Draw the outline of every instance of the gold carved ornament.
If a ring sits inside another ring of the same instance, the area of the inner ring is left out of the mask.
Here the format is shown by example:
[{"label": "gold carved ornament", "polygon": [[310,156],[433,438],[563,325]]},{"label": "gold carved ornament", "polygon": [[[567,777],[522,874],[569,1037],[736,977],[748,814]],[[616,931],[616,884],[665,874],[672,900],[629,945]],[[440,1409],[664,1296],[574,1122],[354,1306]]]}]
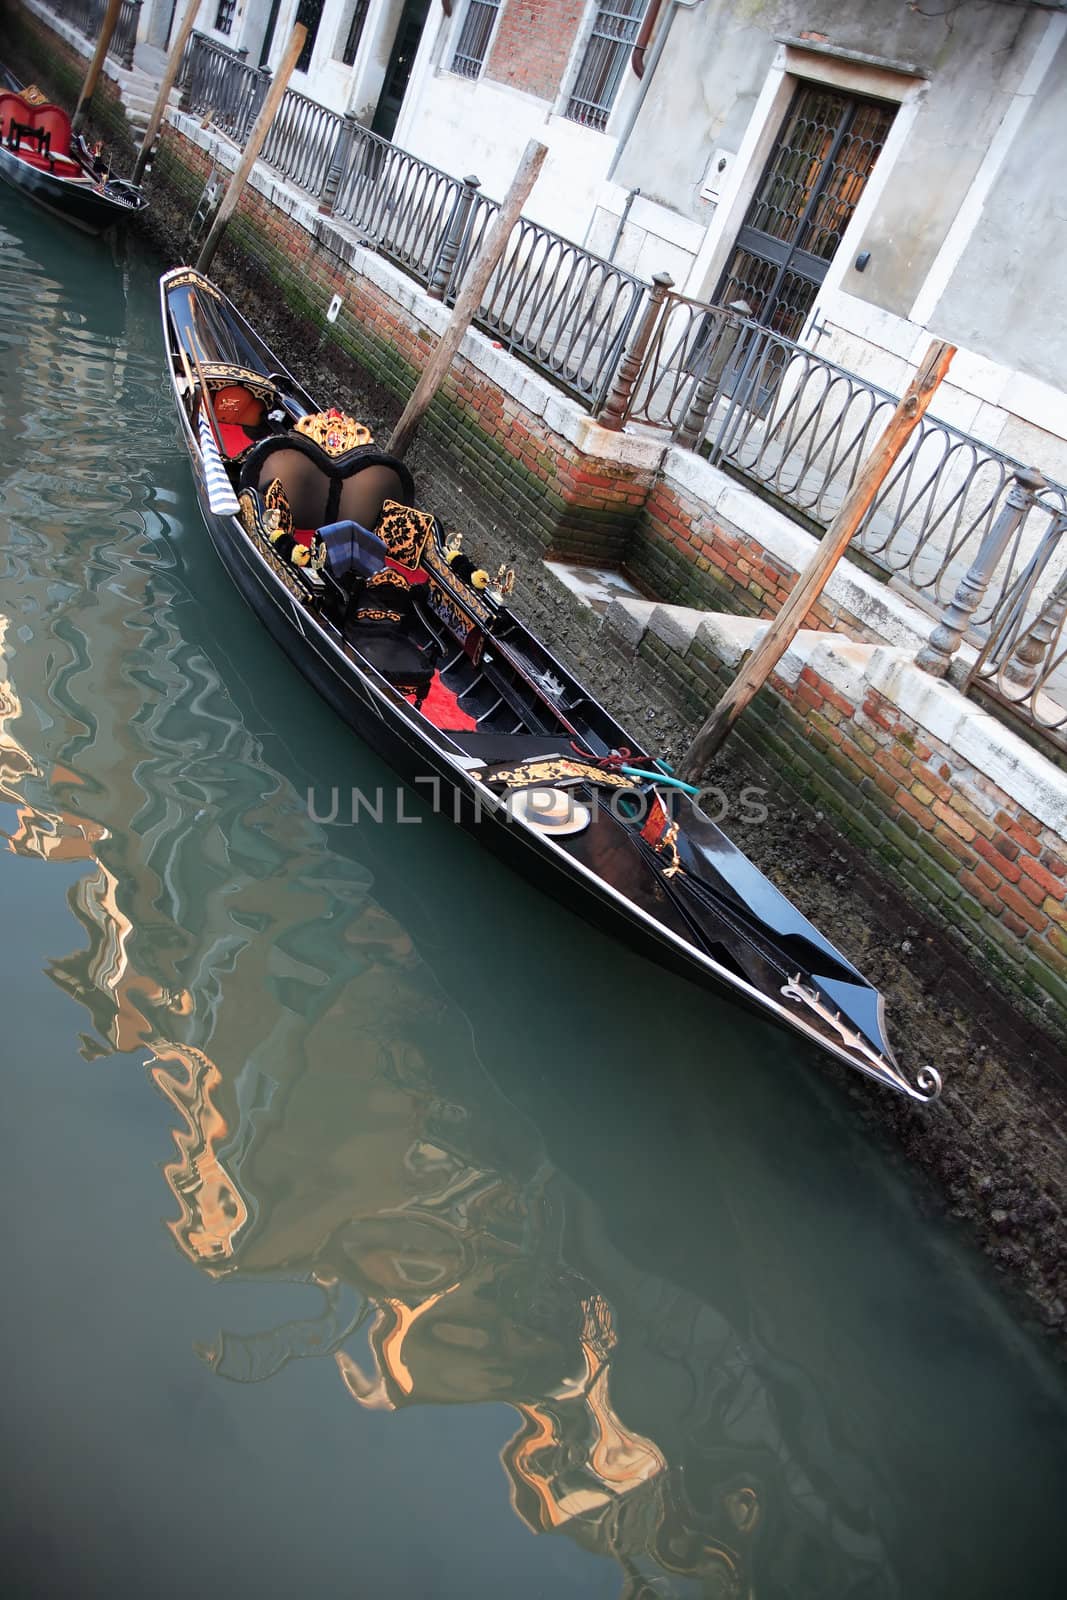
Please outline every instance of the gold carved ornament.
[{"label": "gold carved ornament", "polygon": [[373,442],[373,435],[367,427],[336,408],[322,412],[310,414],[301,418],[294,426],[294,431],[308,438],[322,449],[328,456],[341,456],[356,448]]},{"label": "gold carved ornament", "polygon": [[631,789],[635,787],[633,780],[625,775],[608,771],[578,760],[561,758],[527,762],[519,766],[486,772],[483,781],[509,788],[523,788],[548,784],[563,785],[584,782],[610,787]]}]

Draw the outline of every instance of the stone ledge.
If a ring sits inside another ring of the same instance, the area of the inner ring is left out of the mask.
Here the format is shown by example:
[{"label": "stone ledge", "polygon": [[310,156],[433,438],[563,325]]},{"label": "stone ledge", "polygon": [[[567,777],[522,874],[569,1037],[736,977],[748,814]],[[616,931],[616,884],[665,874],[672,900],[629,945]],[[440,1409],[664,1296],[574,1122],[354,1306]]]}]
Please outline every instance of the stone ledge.
[{"label": "stone ledge", "polygon": [[[777,509],[695,453],[673,445],[666,451],[662,471],[664,481],[703,503],[712,517],[717,515],[763,547],[768,554],[795,574],[811,561],[820,541]],[[823,594],[846,613],[856,617],[871,633],[888,644],[917,651],[926,641],[935,623],[925,611],[845,559],[834,570]],[[960,660],[971,661],[974,653],[965,645],[959,653]]]}]

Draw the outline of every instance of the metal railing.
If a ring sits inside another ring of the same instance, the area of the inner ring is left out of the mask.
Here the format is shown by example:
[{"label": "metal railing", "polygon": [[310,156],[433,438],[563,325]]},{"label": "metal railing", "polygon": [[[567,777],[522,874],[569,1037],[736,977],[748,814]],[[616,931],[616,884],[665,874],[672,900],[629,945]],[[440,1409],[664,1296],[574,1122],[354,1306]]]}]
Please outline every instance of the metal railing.
[{"label": "metal railing", "polygon": [[648,288],[646,283],[539,224],[520,218],[489,284],[478,318],[479,323],[584,399],[597,405],[607,388]]},{"label": "metal railing", "polygon": [[986,643],[960,685],[965,692],[977,687],[1067,753],[1067,514],[1045,508],[1047,515],[1044,531],[1027,563],[1004,592],[991,617]]},{"label": "metal railing", "polygon": [[323,195],[331,163],[345,129],[345,118],[289,88],[284,95],[263,145],[262,158],[285,177],[317,198]]},{"label": "metal railing", "polygon": [[[897,397],[750,319],[743,303],[731,308],[707,305],[667,291],[646,345],[622,417],[667,430],[681,442],[705,450],[714,463],[726,466],[819,525],[830,523],[897,404]],[[853,543],[907,588],[939,605],[947,604],[993,526],[1020,463],[927,413],[879,491]],[[1001,555],[971,625],[984,628],[1041,541],[1037,526],[1043,510],[1067,512],[1067,489],[1049,483]]]},{"label": "metal railing", "polygon": [[[821,526],[831,521],[896,404],[896,397],[754,321],[744,302],[723,308],[677,295],[666,276],[647,283],[538,224],[521,217],[490,282],[476,322],[584,401],[609,428],[631,421],[662,429]],[[922,664],[941,673],[964,637],[981,652],[964,685],[980,689],[1062,744],[1067,736],[1067,538],[1067,488],[1028,480],[1017,462],[927,413],[883,484],[853,544],[919,601],[944,612]],[[266,141],[263,159],[443,299],[453,300],[499,206],[480,192],[477,179],[453,177],[295,91],[288,90]],[[194,32],[179,79],[184,108],[205,114],[240,143],[248,135],[270,79],[236,52]],[[95,15],[104,0],[55,0],[64,14]]]},{"label": "metal railing", "polygon": [[195,31],[190,39],[178,78],[182,109],[210,117],[215,126],[239,143],[244,143],[265,96],[270,77],[268,69],[254,69],[247,64],[245,50],[235,51]]},{"label": "metal railing", "polygon": [[[51,10],[85,36],[91,43],[95,43],[99,38],[107,8],[107,0],[49,0]],[[132,67],[142,0],[123,0],[117,22],[108,46],[107,54],[117,60],[127,69]]]},{"label": "metal railing", "polygon": [[[459,180],[370,132],[348,117],[313,123],[292,117],[265,148],[265,159],[288,177],[304,172],[303,188],[331,200],[333,213],[353,226],[384,255],[402,265],[441,299],[453,301],[499,205],[479,192],[477,178]],[[598,402],[646,289],[643,281],[524,217],[514,229],[475,321],[587,401]],[[321,165],[315,174],[309,153],[317,143]],[[280,116],[287,118],[287,93]]]}]

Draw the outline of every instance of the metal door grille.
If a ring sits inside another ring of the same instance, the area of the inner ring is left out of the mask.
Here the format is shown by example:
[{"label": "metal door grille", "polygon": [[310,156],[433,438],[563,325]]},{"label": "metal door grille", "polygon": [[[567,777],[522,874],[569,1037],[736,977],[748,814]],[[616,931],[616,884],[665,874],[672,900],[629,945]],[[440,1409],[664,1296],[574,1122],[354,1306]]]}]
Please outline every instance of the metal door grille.
[{"label": "metal door grille", "polygon": [[808,83],[798,89],[736,241],[734,251],[714,298],[719,305],[746,299],[758,321],[791,339],[797,339],[887,136],[896,107]]}]

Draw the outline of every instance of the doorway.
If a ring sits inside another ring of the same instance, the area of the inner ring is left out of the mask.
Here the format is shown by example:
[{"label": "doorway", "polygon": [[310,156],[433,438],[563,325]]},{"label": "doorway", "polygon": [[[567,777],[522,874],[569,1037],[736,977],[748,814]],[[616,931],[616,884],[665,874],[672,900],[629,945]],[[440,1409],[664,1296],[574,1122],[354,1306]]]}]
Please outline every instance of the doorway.
[{"label": "doorway", "polygon": [[398,120],[429,9],[430,0],[405,0],[387,66],[380,96],[371,126],[372,131],[386,139],[391,139]]},{"label": "doorway", "polygon": [[796,91],[713,299],[722,305],[744,298],[752,307],[755,320],[794,341],[799,336],[890,129],[897,107],[813,83],[802,83]]}]

